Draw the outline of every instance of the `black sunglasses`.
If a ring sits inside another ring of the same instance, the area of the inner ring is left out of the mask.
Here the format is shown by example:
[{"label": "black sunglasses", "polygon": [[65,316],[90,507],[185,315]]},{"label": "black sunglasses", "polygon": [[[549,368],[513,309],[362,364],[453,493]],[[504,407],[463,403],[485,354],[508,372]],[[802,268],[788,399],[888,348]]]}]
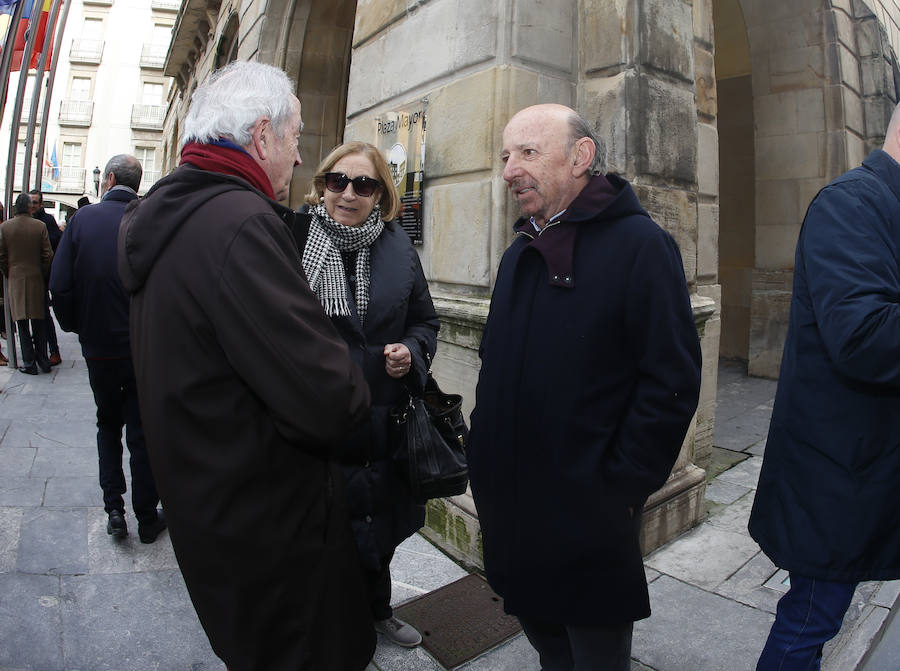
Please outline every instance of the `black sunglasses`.
[{"label": "black sunglasses", "polygon": [[352,182],[355,194],[362,197],[370,197],[381,184],[378,180],[365,176],[361,176],[350,179],[346,174],[337,172],[329,172],[324,174],[325,185],[328,190],[337,193],[343,193],[348,185]]}]

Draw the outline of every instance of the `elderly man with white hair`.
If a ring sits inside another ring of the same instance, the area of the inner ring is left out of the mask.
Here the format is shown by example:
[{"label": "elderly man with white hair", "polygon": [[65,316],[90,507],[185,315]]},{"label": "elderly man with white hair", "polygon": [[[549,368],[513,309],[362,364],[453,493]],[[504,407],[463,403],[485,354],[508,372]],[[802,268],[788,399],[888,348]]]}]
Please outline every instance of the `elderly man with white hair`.
[{"label": "elderly man with white hair", "polygon": [[292,229],[294,213],[279,203],[288,196],[294,166],[299,164],[300,104],[285,73],[261,63],[235,62],[220,70],[196,90],[185,121],[181,165],[128,209],[119,234],[119,272],[131,295],[131,340],[148,450],[178,561],[195,608],[213,647],[231,671],[359,670],[366,666],[375,648],[374,633],[342,493],[337,447],[368,418],[369,392],[362,374],[305,279]]}]

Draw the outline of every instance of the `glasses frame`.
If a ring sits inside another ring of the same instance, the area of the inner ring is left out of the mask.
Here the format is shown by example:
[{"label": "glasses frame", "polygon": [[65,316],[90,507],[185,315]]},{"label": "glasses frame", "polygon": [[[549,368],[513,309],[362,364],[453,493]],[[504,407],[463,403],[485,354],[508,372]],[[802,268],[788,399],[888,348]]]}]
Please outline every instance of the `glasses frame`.
[{"label": "glasses frame", "polygon": [[371,197],[383,184],[377,179],[366,176],[359,176],[351,179],[344,172],[326,172],[323,176],[324,185],[327,190],[336,193],[343,193],[349,184],[353,184],[354,191],[357,196],[364,197]]}]

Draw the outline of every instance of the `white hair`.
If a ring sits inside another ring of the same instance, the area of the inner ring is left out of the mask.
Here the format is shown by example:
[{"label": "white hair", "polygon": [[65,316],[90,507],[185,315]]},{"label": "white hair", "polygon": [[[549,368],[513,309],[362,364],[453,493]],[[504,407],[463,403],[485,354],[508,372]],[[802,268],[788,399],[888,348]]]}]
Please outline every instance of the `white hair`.
[{"label": "white hair", "polygon": [[208,143],[222,137],[229,139],[243,148],[252,141],[251,129],[259,118],[268,117],[278,138],[283,136],[284,126],[291,116],[294,91],[293,85],[283,70],[267,64],[248,61],[234,61],[213,73],[206,83],[197,88],[192,97],[190,107],[184,122],[181,146],[189,142]]}]

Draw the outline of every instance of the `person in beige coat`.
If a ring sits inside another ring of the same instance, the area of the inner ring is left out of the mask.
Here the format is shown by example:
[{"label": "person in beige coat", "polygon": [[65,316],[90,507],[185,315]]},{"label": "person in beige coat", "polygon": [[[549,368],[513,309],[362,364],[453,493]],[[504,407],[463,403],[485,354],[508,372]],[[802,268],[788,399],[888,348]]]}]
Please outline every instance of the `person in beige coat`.
[{"label": "person in beige coat", "polygon": [[20,371],[35,376],[39,371],[50,372],[51,368],[46,349],[45,313],[44,304],[53,253],[45,224],[29,216],[31,205],[30,196],[26,193],[17,197],[14,208],[15,216],[0,225],[0,270],[8,279],[8,300],[12,319],[16,321],[23,361]]}]

